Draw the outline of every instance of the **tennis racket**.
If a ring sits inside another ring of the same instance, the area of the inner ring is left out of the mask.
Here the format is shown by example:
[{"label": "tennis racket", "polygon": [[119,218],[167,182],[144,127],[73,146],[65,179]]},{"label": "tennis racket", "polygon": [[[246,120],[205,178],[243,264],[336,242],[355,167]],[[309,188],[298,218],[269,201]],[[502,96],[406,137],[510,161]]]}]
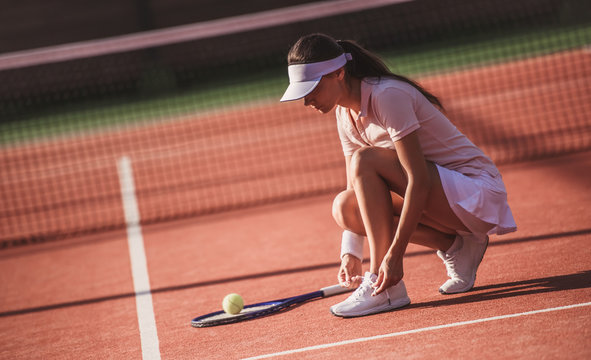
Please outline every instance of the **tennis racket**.
[{"label": "tennis racket", "polygon": [[223,310],[204,315],[194,318],[191,322],[192,327],[207,327],[228,324],[248,320],[265,316],[280,312],[288,308],[308,301],[314,299],[327,297],[351,291],[354,289],[343,288],[339,285],[333,285],[313,292],[283,299],[253,304],[245,306],[240,313],[233,315],[225,313]]}]

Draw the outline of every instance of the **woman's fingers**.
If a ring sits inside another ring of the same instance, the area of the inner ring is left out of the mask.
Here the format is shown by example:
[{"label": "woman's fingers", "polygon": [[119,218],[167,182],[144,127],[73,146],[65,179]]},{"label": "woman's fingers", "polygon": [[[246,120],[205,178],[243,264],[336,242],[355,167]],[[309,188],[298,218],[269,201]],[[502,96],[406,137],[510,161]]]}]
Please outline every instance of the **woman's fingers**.
[{"label": "woman's fingers", "polygon": [[374,291],[371,296],[375,296],[378,295],[390,287],[395,286],[401,279],[402,281],[402,277],[396,276],[395,277],[391,276],[387,276],[387,274],[386,274],[382,277],[381,281],[374,283],[373,288],[374,286]]},{"label": "woman's fingers", "polygon": [[404,274],[402,260],[396,260],[396,258],[386,256],[383,260],[379,268],[378,272],[378,276],[376,281],[373,285],[374,289],[372,296],[378,295],[388,288],[397,284],[402,279]]},{"label": "woman's fingers", "polygon": [[371,296],[375,296],[377,295],[383,291],[383,286],[385,282],[386,275],[384,271],[380,268],[376,282],[373,285],[374,291]]},{"label": "woman's fingers", "polygon": [[363,276],[357,275],[358,276],[353,276],[351,279],[351,287],[355,287],[355,288],[359,286],[363,280]]},{"label": "woman's fingers", "polygon": [[345,281],[344,283],[345,287],[350,287],[351,279],[349,271],[346,266],[344,269]]},{"label": "woman's fingers", "polygon": [[342,263],[338,276],[339,284],[340,286],[349,288],[351,287],[352,279],[350,271],[346,265]]},{"label": "woman's fingers", "polygon": [[343,266],[342,265],[339,271],[338,276],[339,285],[343,286],[341,287],[346,287],[346,275],[345,270]]},{"label": "woman's fingers", "polygon": [[338,277],[339,283],[342,287],[353,288],[358,286],[361,282],[363,278],[358,274],[361,274],[361,260],[348,254],[342,258],[341,266],[339,270]]}]

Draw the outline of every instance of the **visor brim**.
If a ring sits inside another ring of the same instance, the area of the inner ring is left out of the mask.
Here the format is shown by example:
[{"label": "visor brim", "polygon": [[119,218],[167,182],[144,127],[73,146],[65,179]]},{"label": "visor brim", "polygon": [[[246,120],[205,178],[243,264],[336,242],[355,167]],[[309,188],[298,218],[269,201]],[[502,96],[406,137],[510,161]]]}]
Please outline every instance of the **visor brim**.
[{"label": "visor brim", "polygon": [[300,99],[306,96],[312,92],[320,82],[321,78],[320,78],[309,81],[297,82],[291,83],[286,90],[280,101],[281,102],[291,101]]}]

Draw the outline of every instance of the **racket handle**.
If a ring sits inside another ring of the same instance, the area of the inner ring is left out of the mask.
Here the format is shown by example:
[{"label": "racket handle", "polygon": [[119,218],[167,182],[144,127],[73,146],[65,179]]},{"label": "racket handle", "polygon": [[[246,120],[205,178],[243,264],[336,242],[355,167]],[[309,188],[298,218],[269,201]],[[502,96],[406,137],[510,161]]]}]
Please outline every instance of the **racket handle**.
[{"label": "racket handle", "polygon": [[351,291],[352,289],[342,287],[339,285],[332,285],[334,286],[325,287],[319,290],[323,293],[323,297],[327,297]]}]

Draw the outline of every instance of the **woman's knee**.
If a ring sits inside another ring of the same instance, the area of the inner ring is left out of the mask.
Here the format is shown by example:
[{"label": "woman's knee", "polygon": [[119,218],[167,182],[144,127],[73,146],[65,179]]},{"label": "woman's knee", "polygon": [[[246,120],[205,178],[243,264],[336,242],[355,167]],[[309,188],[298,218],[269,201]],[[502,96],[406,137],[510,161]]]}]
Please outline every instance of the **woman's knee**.
[{"label": "woman's knee", "polygon": [[394,169],[402,169],[396,151],[389,149],[377,147],[361,147],[352,154],[350,166],[353,177],[360,176],[370,173],[379,173],[384,171],[384,169],[390,167]]},{"label": "woman's knee", "polygon": [[354,222],[354,218],[358,212],[357,207],[357,201],[353,190],[345,190],[337,195],[333,201],[332,212],[333,217],[339,226],[346,228],[350,228]]},{"label": "woman's knee", "polygon": [[390,189],[398,194],[404,194],[407,182],[406,174],[398,157],[396,151],[390,149],[375,147],[364,147],[357,150],[352,156],[350,164],[350,174],[352,183],[354,187],[362,183],[367,179],[371,179],[377,176],[384,181]]},{"label": "woman's knee", "polygon": [[354,152],[351,158],[350,166],[352,175],[355,177],[367,171],[375,168],[373,159],[375,158],[376,150],[378,148],[372,147],[362,147]]}]

